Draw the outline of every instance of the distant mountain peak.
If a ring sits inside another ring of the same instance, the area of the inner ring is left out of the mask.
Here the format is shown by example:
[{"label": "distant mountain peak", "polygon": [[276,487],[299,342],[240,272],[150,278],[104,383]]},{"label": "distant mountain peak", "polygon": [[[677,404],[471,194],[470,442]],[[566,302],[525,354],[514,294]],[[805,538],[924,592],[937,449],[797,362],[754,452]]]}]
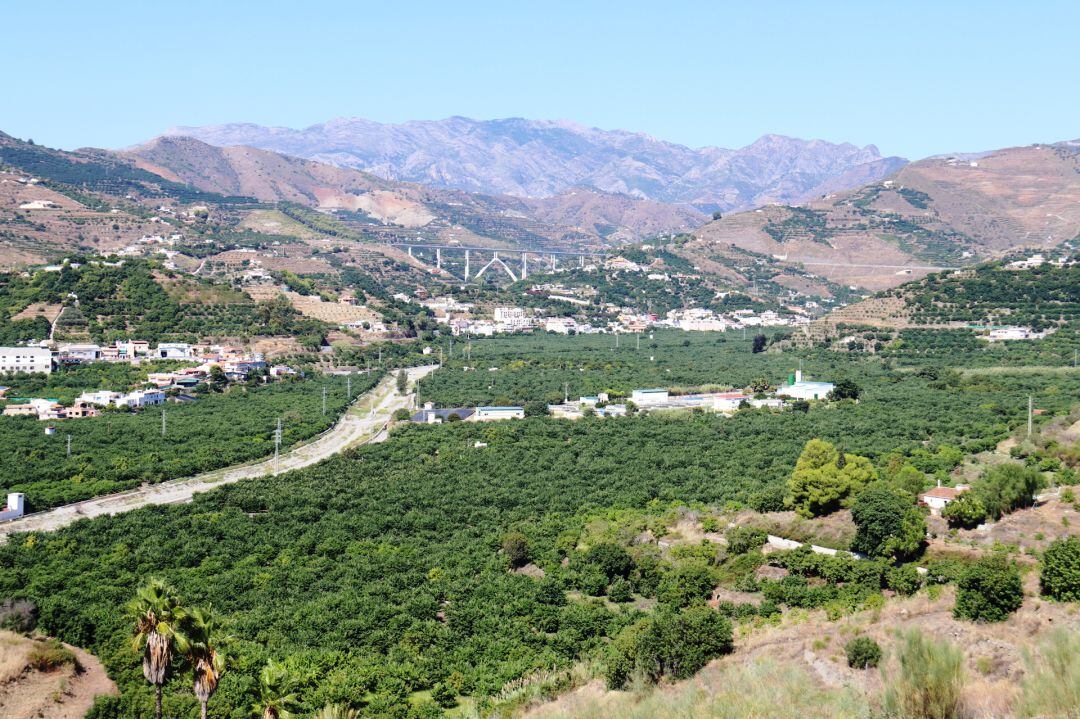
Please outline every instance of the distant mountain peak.
[{"label": "distant mountain peak", "polygon": [[846,190],[845,177],[871,181],[907,162],[901,158],[882,158],[877,147],[765,134],[746,147],[735,149],[708,146],[695,149],[638,132],[599,129],[566,119],[532,120],[519,117],[483,120],[456,116],[386,125],[362,118],[336,118],[302,129],[235,123],[214,126],[170,128],[165,135],[189,135],[215,146],[246,145],[372,173],[386,179],[414,182],[474,192],[537,198],[553,197],[577,185],[669,203],[693,204],[703,208],[728,210],[748,208],[774,201],[797,202],[816,187],[840,185]]}]

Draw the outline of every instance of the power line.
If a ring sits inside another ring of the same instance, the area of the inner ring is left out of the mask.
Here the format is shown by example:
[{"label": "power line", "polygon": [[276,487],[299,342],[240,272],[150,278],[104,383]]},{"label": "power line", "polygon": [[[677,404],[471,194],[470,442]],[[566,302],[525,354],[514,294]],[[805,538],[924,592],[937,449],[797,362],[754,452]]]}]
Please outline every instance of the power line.
[{"label": "power line", "polygon": [[279,453],[282,436],[281,419],[278,417],[276,428],[274,432],[275,449],[274,456],[275,462],[279,457]]}]

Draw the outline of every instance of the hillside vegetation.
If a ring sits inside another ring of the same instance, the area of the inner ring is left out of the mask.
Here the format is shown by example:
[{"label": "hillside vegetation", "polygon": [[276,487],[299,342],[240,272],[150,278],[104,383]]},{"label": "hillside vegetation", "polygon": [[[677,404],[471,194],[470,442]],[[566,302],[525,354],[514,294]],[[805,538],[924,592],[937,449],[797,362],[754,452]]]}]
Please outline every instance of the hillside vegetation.
[{"label": "hillside vegetation", "polygon": [[[164,340],[194,340],[207,337],[250,337],[254,335],[289,335],[317,346],[324,332],[324,324],[303,317],[286,302],[272,300],[258,304],[246,295],[222,286],[161,271],[150,262],[129,259],[119,263],[96,262],[77,267],[66,265],[58,272],[37,271],[28,277],[17,274],[0,275],[0,313],[7,319],[34,303],[65,305],[65,310],[58,321],[56,338],[85,336],[100,342],[131,338],[156,342]],[[6,344],[49,337],[49,325],[43,318],[35,317],[0,323],[0,331]]]}]

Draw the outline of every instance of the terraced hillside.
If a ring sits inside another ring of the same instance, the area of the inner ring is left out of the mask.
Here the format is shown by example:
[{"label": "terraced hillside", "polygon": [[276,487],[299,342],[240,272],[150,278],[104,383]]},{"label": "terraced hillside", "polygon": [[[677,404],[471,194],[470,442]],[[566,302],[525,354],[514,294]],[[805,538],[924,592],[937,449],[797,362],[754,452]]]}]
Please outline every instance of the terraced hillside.
[{"label": "terraced hillside", "polygon": [[706,256],[720,246],[733,245],[792,263],[800,263],[834,281],[877,290],[897,285],[941,267],[958,266],[996,257],[1020,247],[1051,248],[1080,236],[1080,147],[1073,142],[1006,149],[976,156],[930,158],[906,166],[889,178],[853,191],[826,195],[803,206],[774,205],[722,218],[695,230],[696,242],[686,248],[693,255]]}]

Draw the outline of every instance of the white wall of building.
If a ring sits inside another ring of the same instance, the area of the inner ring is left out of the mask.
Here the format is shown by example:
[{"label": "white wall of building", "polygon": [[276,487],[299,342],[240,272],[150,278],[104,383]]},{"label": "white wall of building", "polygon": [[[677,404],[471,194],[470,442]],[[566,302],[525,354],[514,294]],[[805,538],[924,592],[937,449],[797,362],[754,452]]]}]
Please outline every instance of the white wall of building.
[{"label": "white wall of building", "polygon": [[49,374],[52,370],[52,354],[50,350],[45,348],[25,347],[0,347],[0,373],[13,373],[20,372]]}]

